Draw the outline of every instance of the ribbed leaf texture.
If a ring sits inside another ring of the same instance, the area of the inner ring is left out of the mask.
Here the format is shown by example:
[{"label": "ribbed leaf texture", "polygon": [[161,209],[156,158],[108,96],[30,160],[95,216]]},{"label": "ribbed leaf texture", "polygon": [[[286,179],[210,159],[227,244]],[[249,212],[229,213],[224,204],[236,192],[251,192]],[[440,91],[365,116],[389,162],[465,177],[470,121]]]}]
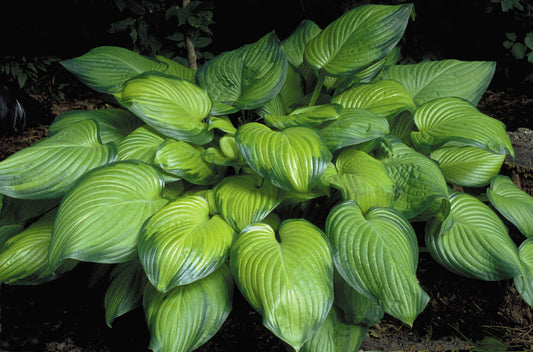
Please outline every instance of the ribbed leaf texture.
[{"label": "ribbed leaf texture", "polygon": [[519,250],[519,255],[522,262],[522,274],[514,277],[514,284],[517,290],[520,294],[523,299],[533,308],[533,241],[530,237],[520,245]]}]

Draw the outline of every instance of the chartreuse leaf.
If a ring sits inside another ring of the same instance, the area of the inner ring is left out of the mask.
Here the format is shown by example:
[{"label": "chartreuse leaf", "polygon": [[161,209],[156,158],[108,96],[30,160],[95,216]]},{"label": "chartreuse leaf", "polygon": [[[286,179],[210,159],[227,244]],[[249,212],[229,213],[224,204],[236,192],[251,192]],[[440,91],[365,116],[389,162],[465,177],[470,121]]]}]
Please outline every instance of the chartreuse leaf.
[{"label": "chartreuse leaf", "polygon": [[514,159],[514,152],[509,138],[505,131],[505,124],[480,112],[469,102],[460,98],[448,97],[427,102],[415,111],[414,120],[419,131],[411,132],[411,139],[416,149],[425,152],[430,152],[449,142],[454,142],[454,146],[474,146],[498,154],[510,154]]},{"label": "chartreuse leaf", "polygon": [[156,59],[168,65],[162,72],[166,74],[172,75],[188,81],[194,83],[195,81],[196,70],[190,68],[182,65],[175,61],[160,55],[156,55]]},{"label": "chartreuse leaf", "polygon": [[416,276],[416,270],[418,258],[418,249],[416,235],[409,222],[393,209],[385,208],[373,208],[364,215],[355,201],[349,200],[341,203],[331,210],[326,221],[326,231],[332,245],[333,260],[340,275],[356,290],[371,299],[375,300],[383,307],[384,311],[407,324],[411,325],[418,314],[422,311],[429,300],[428,296],[419,285]]},{"label": "chartreuse leaf", "polygon": [[101,93],[117,93],[121,91],[124,85],[127,80],[144,72],[151,71],[162,71],[167,68],[167,64],[140,55],[127,49],[113,46],[101,46],[93,49],[81,56],[72,59],[61,61],[62,66],[72,73],[86,85],[91,88]]},{"label": "chartreuse leaf", "polygon": [[129,160],[136,159],[152,164],[159,146],[164,142],[165,138],[158,134],[154,129],[147,125],[145,125],[136,129],[118,143],[118,160]]},{"label": "chartreuse leaf", "polygon": [[389,133],[389,125],[386,119],[364,109],[345,108],[337,119],[320,128],[320,133],[324,138],[328,147],[331,151],[335,151],[341,148],[355,145],[383,137]]},{"label": "chartreuse leaf", "polygon": [[236,176],[226,177],[214,188],[217,208],[221,215],[238,233],[248,225],[263,221],[264,218],[281,203],[283,193],[281,190],[262,178],[255,175],[240,175]]},{"label": "chartreuse leaf", "polygon": [[344,199],[353,199],[358,203],[364,214],[372,207],[390,207],[395,197],[395,187],[393,181],[390,179],[384,166],[380,161],[373,158],[364,152],[354,149],[348,149],[339,154],[335,163],[337,170],[337,174],[328,178],[330,185],[340,190]]},{"label": "chartreuse leaf", "polygon": [[303,86],[304,82],[302,77],[292,65],[288,65],[287,73],[285,82],[277,96],[263,105],[257,111],[258,115],[263,117],[267,115],[274,116],[283,116],[288,114],[297,106],[304,104],[305,98],[305,94]]},{"label": "chartreuse leaf", "polygon": [[143,302],[147,322],[151,332],[150,349],[155,352],[191,352],[209,340],[220,328],[232,309],[233,283],[230,272],[225,264],[211,275],[187,285],[178,286],[165,294],[159,292],[149,285],[145,291]]},{"label": "chartreuse leaf", "polygon": [[407,89],[417,105],[421,105],[435,99],[445,97],[459,97],[468,100],[471,104],[476,105],[487,88],[495,71],[495,62],[470,61],[448,60],[424,62],[416,64],[391,66],[386,69],[383,78],[397,81],[407,88]]},{"label": "chartreuse leaf", "polygon": [[340,104],[346,108],[358,108],[365,109],[385,118],[389,121],[402,112],[407,111],[413,113],[416,107],[411,97],[405,88],[398,82],[390,80],[382,80],[372,83],[359,85],[344,92],[333,98],[331,102]]},{"label": "chartreuse leaf", "polygon": [[63,260],[67,258],[100,263],[117,263],[129,261],[137,256],[137,240],[143,222],[168,202],[161,195],[164,185],[161,177],[153,166],[139,161],[121,161],[93,170],[82,177],[72,189],[63,197],[54,225],[48,260],[53,271]]},{"label": "chartreuse leaf", "polygon": [[248,123],[240,126],[235,136],[236,143],[244,159],[254,171],[264,177],[276,186],[288,191],[294,191],[307,194],[323,173],[332,157],[323,139],[317,130],[305,127],[292,127],[279,131],[274,131],[261,123]]},{"label": "chartreuse leaf", "polygon": [[322,231],[312,224],[302,219],[285,220],[279,227],[279,242],[274,231],[269,225],[259,223],[248,226],[242,231],[231,252],[230,262],[233,275],[240,290],[252,306],[263,315],[263,324],[277,336],[298,351],[304,343],[319,327],[325,321],[333,301],[333,271],[329,247]]},{"label": "chartreuse leaf", "polygon": [[[450,215],[443,221],[436,219],[431,220],[427,223],[425,239],[426,245],[431,255],[442,265],[454,273],[467,277],[490,281],[500,280],[514,277],[520,274],[521,265],[516,246],[508,235],[506,227],[495,213],[486,205],[473,196],[464,193],[454,192],[449,197],[451,204]],[[454,224],[451,226],[445,226],[450,220]]]},{"label": "chartreuse leaf", "polygon": [[207,185],[215,183],[222,177],[224,168],[222,168],[217,165],[208,163],[203,160],[200,156],[206,151],[203,147],[195,145],[182,141],[178,141],[169,139],[162,143],[156,153],[153,163],[166,172],[173,175],[184,179],[194,184],[201,185]]},{"label": "chartreuse leaf", "polygon": [[114,143],[106,144],[101,143],[97,122],[90,120],[77,123],[77,128],[66,129],[10,156],[0,163],[0,192],[11,197],[25,199],[58,198],[62,196],[78,178],[90,170],[101,165],[114,161],[117,155],[117,148]]},{"label": "chartreuse leaf", "polygon": [[528,238],[520,245],[519,250],[519,256],[522,263],[522,274],[514,277],[514,282],[515,286],[523,299],[533,308],[533,239]]},{"label": "chartreuse leaf", "polygon": [[203,278],[215,271],[227,260],[235,232],[218,214],[210,218],[208,202],[201,196],[182,196],[164,207],[154,214],[143,226],[138,244],[139,258],[152,285],[161,292],[167,292],[175,286],[188,284]]},{"label": "chartreuse leaf", "polygon": [[110,328],[113,320],[131,311],[141,305],[142,294],[146,283],[146,277],[142,267],[138,261],[132,261],[119,264],[111,271],[110,278],[110,283],[105,295],[104,302],[106,323]]},{"label": "chartreuse leaf", "polygon": [[365,68],[386,56],[391,49],[396,45],[402,36],[407,24],[411,10],[411,5],[388,6],[378,5],[369,5],[356,8],[348,12],[329,25],[306,45],[304,56],[305,61],[315,70],[320,70],[331,76],[349,76]]},{"label": "chartreuse leaf", "polygon": [[295,110],[288,115],[282,116],[278,116],[264,115],[265,123],[272,127],[279,129],[296,126],[317,127],[327,121],[336,119],[342,111],[342,106],[338,104],[326,104],[314,106],[299,108]]},{"label": "chartreuse leaf", "polygon": [[199,68],[196,78],[200,86],[206,90],[211,98],[215,102],[213,114],[217,115],[225,113],[224,105],[243,110],[256,109],[275,97],[280,91],[284,83],[287,69],[287,59],[279,40],[272,31],[255,43],[247,45],[235,50],[223,53]]},{"label": "chartreuse leaf", "polygon": [[444,177],[448,183],[468,187],[479,187],[487,185],[490,181],[492,177],[497,175],[506,156],[502,154],[495,154],[480,148],[468,146],[464,147],[451,147],[441,147],[430,154],[430,157],[438,162]]},{"label": "chartreuse leaf", "polygon": [[155,73],[147,73],[127,81],[118,99],[120,103],[126,107],[146,123],[165,136],[201,145],[209,142],[212,138],[212,132],[208,132],[208,124],[203,121],[210,112],[212,104],[207,92],[191,82],[172,76]]},{"label": "chartreuse leaf", "polygon": [[385,136],[377,154],[377,159],[381,161],[384,165],[390,178],[394,181],[396,187],[400,190],[399,195],[394,204],[394,208],[402,213],[402,215],[409,219],[417,215],[425,209],[436,200],[441,200],[447,202],[448,189],[445,179],[436,162],[408,147],[394,136]]},{"label": "chartreuse leaf", "polygon": [[10,238],[0,249],[0,283],[14,284],[19,285],[35,285],[44,283],[52,280],[56,278],[58,274],[72,269],[77,263],[73,261],[65,261],[61,267],[54,274],[48,265],[48,250],[52,233],[52,229],[56,210],[52,210],[24,230]]},{"label": "chartreuse leaf", "polygon": [[515,185],[509,177],[498,175],[491,180],[490,188],[487,189],[487,194],[491,203],[504,217],[515,225],[523,235],[529,238],[533,238],[533,198]]},{"label": "chartreuse leaf", "polygon": [[143,122],[130,112],[123,109],[104,109],[100,110],[68,111],[55,118],[49,129],[48,134],[49,138],[65,128],[77,128],[76,123],[90,119],[98,122],[102,143],[114,142],[118,144],[124,137],[143,124]]},{"label": "chartreuse leaf", "polygon": [[282,45],[285,52],[288,62],[296,68],[298,68],[302,65],[304,61],[303,57],[305,48],[308,42],[319,34],[321,31],[320,27],[317,24],[310,20],[303,20],[293,33],[287,38],[283,41]]}]

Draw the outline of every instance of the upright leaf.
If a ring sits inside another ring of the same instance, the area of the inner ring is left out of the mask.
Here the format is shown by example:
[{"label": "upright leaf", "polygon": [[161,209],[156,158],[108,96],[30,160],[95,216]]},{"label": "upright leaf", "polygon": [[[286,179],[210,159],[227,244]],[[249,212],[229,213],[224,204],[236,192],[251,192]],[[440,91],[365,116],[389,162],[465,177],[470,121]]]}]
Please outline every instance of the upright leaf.
[{"label": "upright leaf", "polygon": [[289,37],[283,41],[282,45],[287,57],[288,62],[296,68],[298,68],[302,65],[304,61],[303,57],[305,48],[308,42],[319,34],[321,31],[320,27],[312,21],[308,20],[303,20],[293,33]]}]

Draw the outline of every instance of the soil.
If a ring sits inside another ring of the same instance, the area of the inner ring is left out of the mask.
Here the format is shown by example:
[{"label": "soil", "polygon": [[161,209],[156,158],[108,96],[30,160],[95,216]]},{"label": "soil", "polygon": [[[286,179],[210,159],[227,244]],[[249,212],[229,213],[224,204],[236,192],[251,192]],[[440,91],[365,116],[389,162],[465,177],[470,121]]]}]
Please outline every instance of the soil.
[{"label": "soil", "polygon": [[[369,334],[360,348],[364,351],[444,351],[448,350],[493,351],[533,351],[533,310],[520,298],[511,280],[486,282],[463,278],[445,270],[426,253],[422,251],[417,275],[424,290],[431,296],[431,300],[412,328],[386,315],[381,323],[370,328]],[[3,285],[0,289],[0,351],[112,352],[117,351],[148,352],[149,335],[141,307],[115,320],[111,329],[105,325],[103,299],[107,285],[106,279],[95,280],[95,264],[81,263],[77,268],[58,280],[38,286],[15,286]],[[233,311],[219,332],[197,351],[204,352],[254,351],[263,352],[286,351],[285,346],[262,325],[261,316],[252,309],[236,290]],[[481,111],[506,123],[508,131],[532,127],[533,97],[514,90],[488,90],[478,107]],[[84,93],[61,100],[48,99],[48,104],[53,115],[69,110],[98,109],[108,107],[108,103],[97,95]],[[16,136],[0,138],[0,160],[46,136],[46,126],[37,126],[24,131]],[[521,240],[513,227],[509,225],[512,237]]]}]

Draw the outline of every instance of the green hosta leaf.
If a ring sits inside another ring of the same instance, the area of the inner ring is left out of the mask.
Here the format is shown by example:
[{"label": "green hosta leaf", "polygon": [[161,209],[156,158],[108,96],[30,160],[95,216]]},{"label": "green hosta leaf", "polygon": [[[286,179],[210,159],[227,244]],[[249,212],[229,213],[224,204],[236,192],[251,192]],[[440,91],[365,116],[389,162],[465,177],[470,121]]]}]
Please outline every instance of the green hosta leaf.
[{"label": "green hosta leaf", "polygon": [[4,206],[0,210],[0,225],[23,224],[29,220],[36,218],[40,216],[59,205],[61,199],[46,199],[32,200],[18,199],[5,196],[0,196]]},{"label": "green hosta leaf", "polygon": [[411,132],[411,139],[416,148],[424,152],[430,152],[449,142],[454,142],[454,146],[474,146],[498,154],[508,154],[514,157],[514,153],[510,140],[505,131],[505,126],[502,122],[481,113],[470,103],[460,98],[448,97],[429,102],[421,106],[414,115],[414,120],[419,132]]},{"label": "green hosta leaf", "polygon": [[533,308],[533,239],[528,238],[520,245],[519,250],[519,256],[522,263],[522,274],[514,277],[514,282],[515,286],[523,299]]},{"label": "green hosta leaf", "polygon": [[338,156],[335,163],[337,170],[337,174],[328,178],[330,184],[341,191],[344,199],[353,199],[358,203],[364,214],[372,207],[390,207],[395,197],[395,190],[393,181],[390,179],[385,168],[381,162],[373,158],[364,152],[354,149],[347,149]]},{"label": "green hosta leaf", "polygon": [[152,128],[147,125],[145,125],[138,128],[132,132],[121,141],[118,143],[118,160],[131,160],[135,159],[143,161],[150,164],[153,164],[156,153],[159,147],[164,141],[165,139],[161,136]]},{"label": "green hosta leaf", "polygon": [[[450,195],[451,208],[449,217],[443,221],[435,219],[427,223],[425,241],[428,249],[433,257],[442,265],[451,271],[463,276],[489,281],[511,278],[519,274],[521,266],[516,246],[508,235],[506,227],[495,213],[486,205],[471,195],[455,192]],[[453,226],[446,226],[449,221],[453,222]]]},{"label": "green hosta leaf", "polygon": [[208,202],[201,196],[183,196],[156,212],[143,226],[138,246],[140,260],[149,279],[153,286],[161,292],[167,292],[175,286],[185,285],[201,279],[212,273],[226,262],[235,234],[234,230],[218,215],[210,217],[210,210]]},{"label": "green hosta leaf", "polygon": [[131,311],[141,305],[142,294],[146,283],[146,277],[142,267],[138,261],[129,262],[118,264],[111,272],[110,284],[105,294],[104,303],[106,324],[110,327],[115,318],[119,317]]},{"label": "green hosta leaf", "polygon": [[285,220],[279,227],[279,242],[276,238],[276,232],[268,225],[259,223],[249,226],[242,231],[232,250],[230,261],[232,272],[241,291],[253,307],[263,315],[263,324],[281,339],[298,351],[307,339],[316,331],[326,318],[333,300],[333,271],[329,247],[321,230],[305,220]]},{"label": "green hosta leaf", "polygon": [[293,109],[296,106],[303,104],[305,97],[303,86],[302,76],[300,75],[292,65],[288,65],[287,73],[285,82],[278,95],[258,109],[257,113],[263,117],[268,115],[273,116],[281,116],[289,114]]},{"label": "green hosta leaf", "polygon": [[48,134],[49,138],[66,128],[77,128],[76,125],[79,121],[93,120],[97,121],[100,131],[100,136],[103,143],[114,142],[118,144],[122,139],[142,124],[142,121],[130,112],[122,109],[103,109],[99,110],[71,111],[62,114],[55,118],[49,129]]},{"label": "green hosta leaf", "polygon": [[301,350],[303,352],[335,352],[358,351],[361,344],[367,336],[368,328],[369,327],[357,325],[351,325],[343,323],[341,318],[341,314],[334,306],[330,311],[327,319],[305,344]]},{"label": "green hosta leaf", "polygon": [[41,284],[52,280],[56,278],[58,274],[72,269],[76,265],[76,261],[65,262],[54,274],[50,269],[48,265],[48,252],[54,219],[56,211],[51,211],[43,216],[37,221],[21,232],[11,237],[0,249],[0,283],[23,285],[32,285]]},{"label": "green hosta leaf", "polygon": [[117,149],[114,143],[103,145],[100,140],[98,127],[95,121],[88,120],[78,123],[76,128],[66,129],[62,131],[12,155],[0,163],[0,192],[11,197],[25,199],[58,198],[64,194],[80,176],[92,169],[115,160],[117,155]]},{"label": "green hosta leaf", "polygon": [[175,61],[160,55],[156,55],[156,59],[166,64],[167,64],[167,68],[162,71],[163,73],[171,75],[188,81],[194,83],[195,81],[196,70],[187,67],[182,65]]},{"label": "green hosta leaf", "polygon": [[162,71],[166,69],[167,65],[158,61],[147,58],[127,49],[118,47],[108,46],[101,46],[93,49],[82,56],[67,60],[61,61],[62,66],[72,73],[85,84],[89,87],[101,93],[117,93],[121,91],[124,85],[127,80],[144,72],[151,71]]},{"label": "green hosta leaf", "polygon": [[394,182],[396,186],[400,190],[399,195],[394,204],[394,208],[400,212],[409,219],[417,215],[425,209],[436,200],[440,199],[446,202],[448,191],[446,182],[436,162],[408,147],[395,137],[386,136],[378,152],[377,159],[383,163],[387,171],[389,176]]},{"label": "green hosta leaf", "polygon": [[447,182],[453,184],[469,187],[479,187],[487,185],[492,177],[497,175],[505,158],[505,155],[497,154],[475,147],[455,147],[443,147],[436,150],[429,156],[433,159],[437,161]]},{"label": "green hosta leaf", "polygon": [[233,283],[229,269],[225,265],[205,278],[190,284],[176,287],[166,294],[160,293],[150,287],[144,295],[143,303],[149,328],[151,332],[150,349],[155,352],[172,352],[176,351],[189,352],[194,350],[209,340],[220,328],[232,309]]},{"label": "green hosta leaf", "polygon": [[383,78],[399,81],[406,88],[418,106],[435,99],[445,97],[458,97],[463,98],[476,105],[487,88],[491,80],[495,70],[495,62],[490,62],[474,61],[470,62],[454,60],[445,60],[441,61],[425,62],[409,65],[398,65],[389,67],[385,72]]},{"label": "green hosta leaf", "polygon": [[297,28],[288,38],[283,41],[282,45],[287,57],[288,62],[297,68],[301,66],[304,61],[303,57],[305,48],[308,42],[319,34],[321,31],[320,27],[312,21],[308,20],[303,20]]},{"label": "green hosta leaf", "polygon": [[411,5],[388,6],[378,5],[368,5],[356,8],[345,14],[329,25],[319,34],[307,44],[304,54],[305,61],[316,70],[320,70],[331,76],[349,76],[365,68],[386,56],[391,49],[395,46],[402,36],[408,21],[411,10]]},{"label": "green hosta leaf", "polygon": [[374,83],[360,85],[348,90],[333,98],[331,102],[340,104],[346,108],[359,108],[368,110],[380,116],[384,117],[389,121],[399,114],[404,111],[414,112],[415,105],[411,97],[407,91],[402,85],[395,81],[387,80],[382,80]]},{"label": "green hosta leaf", "polygon": [[215,128],[219,129],[223,132],[232,135],[236,132],[236,129],[233,124],[227,116],[222,116],[224,117],[210,117],[209,119],[210,121],[209,130],[211,130]]},{"label": "green hosta leaf", "polygon": [[211,110],[212,103],[205,91],[192,83],[176,77],[153,73],[148,73],[129,80],[126,84],[118,100],[123,105],[156,130],[164,135],[175,139],[182,140],[197,144],[204,144],[212,140],[212,132],[208,132],[208,124],[203,122]]},{"label": "green hosta leaf", "polygon": [[164,171],[198,185],[208,185],[218,182],[223,175],[223,169],[216,165],[207,163],[200,156],[206,151],[203,147],[190,144],[184,141],[166,140],[159,148],[154,159],[154,163]]},{"label": "green hosta leaf", "polygon": [[274,131],[266,126],[259,123],[249,123],[239,127],[235,137],[239,150],[252,169],[275,185],[285,190],[303,193],[308,193],[323,173],[332,157],[323,139],[316,130],[305,127],[291,127],[281,131]]},{"label": "green hosta leaf", "polygon": [[329,149],[333,151],[349,146],[356,145],[382,137],[389,133],[389,125],[386,119],[375,114],[367,110],[361,109],[345,108],[337,119],[326,125],[320,129],[320,133],[324,138]]},{"label": "green hosta leaf", "polygon": [[360,207],[352,200],[341,203],[331,210],[326,222],[326,231],[332,244],[333,258],[336,268],[344,279],[359,292],[379,303],[386,312],[411,326],[418,313],[422,312],[429,299],[428,295],[420,288],[416,275],[416,270],[418,258],[418,248],[416,236],[409,222],[396,211],[386,208],[373,208],[364,216]]},{"label": "green hosta leaf", "polygon": [[529,238],[533,238],[533,197],[518,188],[508,177],[499,175],[493,178],[489,189],[487,189],[487,194],[491,203],[504,217],[515,225],[523,235]]},{"label": "green hosta leaf", "polygon": [[282,191],[263,179],[254,175],[240,175],[225,178],[215,187],[215,197],[218,209],[223,218],[237,231],[239,232],[247,226],[261,221],[275,208],[282,202]]},{"label": "green hosta leaf", "polygon": [[277,116],[265,115],[264,117],[266,125],[267,124],[274,128],[281,129],[294,126],[317,127],[327,121],[337,119],[342,110],[342,106],[338,104],[326,104],[324,105],[320,105],[300,108],[295,110],[287,116]]},{"label": "green hosta leaf", "polygon": [[143,222],[168,202],[160,196],[164,185],[160,176],[152,166],[139,161],[121,161],[93,170],[80,179],[74,188],[67,193],[61,203],[54,226],[49,255],[50,265],[54,271],[63,259],[70,258],[85,261],[104,263],[116,263],[128,261],[136,257],[138,236]]},{"label": "green hosta leaf", "polygon": [[[200,86],[206,90],[213,101],[245,110],[258,108],[273,98],[280,92],[285,80],[287,68],[287,60],[278,38],[272,32],[253,44],[247,45],[232,51],[223,53],[199,68],[196,78]],[[215,103],[213,114],[218,115],[223,113]]]}]

